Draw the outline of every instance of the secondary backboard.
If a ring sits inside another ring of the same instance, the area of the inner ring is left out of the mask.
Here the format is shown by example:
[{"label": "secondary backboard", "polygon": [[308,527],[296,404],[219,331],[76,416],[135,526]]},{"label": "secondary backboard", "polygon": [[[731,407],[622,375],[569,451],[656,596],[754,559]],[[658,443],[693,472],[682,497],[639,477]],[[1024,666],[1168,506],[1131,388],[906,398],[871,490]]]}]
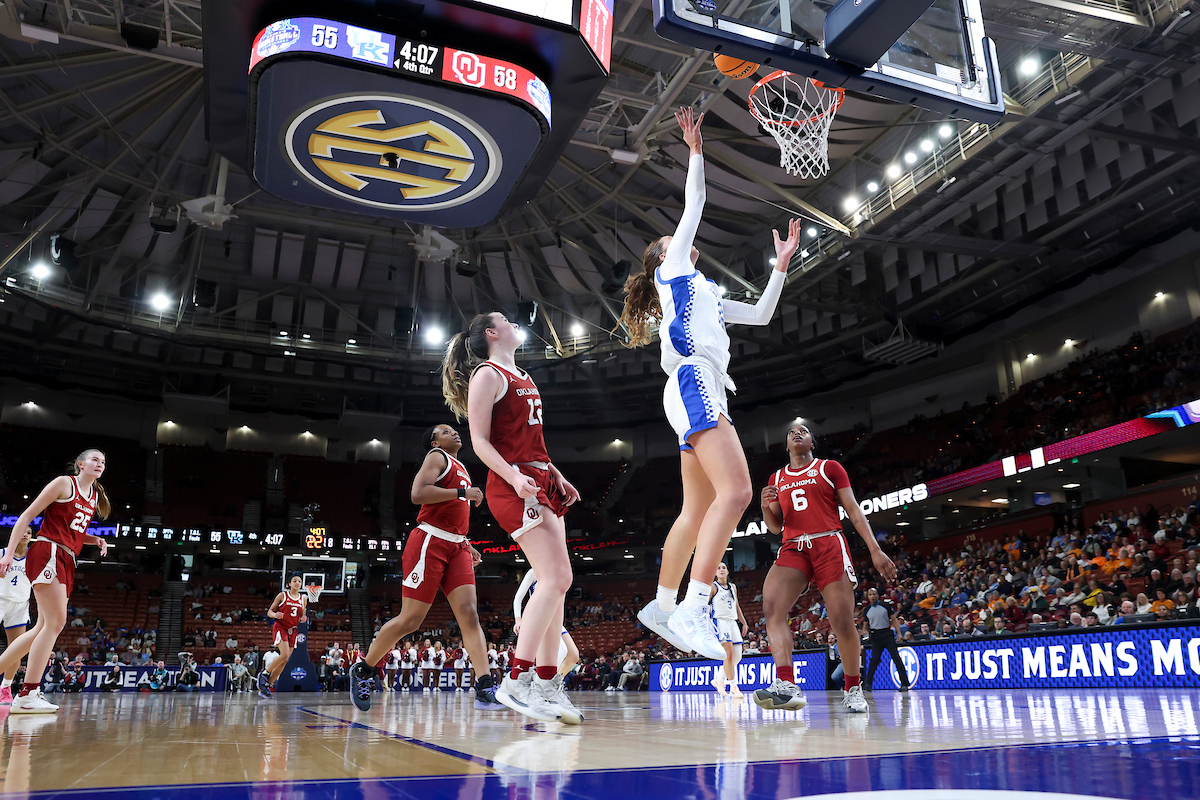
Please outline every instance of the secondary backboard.
[{"label": "secondary backboard", "polygon": [[870,94],[955,117],[980,122],[994,122],[1005,113],[995,46],[985,34],[980,0],[937,0],[875,64],[864,69],[830,58],[823,49],[825,16],[836,3],[825,0],[654,0],[656,32],[665,38],[691,46],[733,56],[821,81],[829,86]]},{"label": "secondary backboard", "polygon": [[301,575],[305,586],[315,583],[321,585],[323,594],[338,595],[344,594],[346,585],[346,559],[335,557],[313,557],[284,555],[281,579],[281,590],[285,588],[292,575],[297,574]]}]

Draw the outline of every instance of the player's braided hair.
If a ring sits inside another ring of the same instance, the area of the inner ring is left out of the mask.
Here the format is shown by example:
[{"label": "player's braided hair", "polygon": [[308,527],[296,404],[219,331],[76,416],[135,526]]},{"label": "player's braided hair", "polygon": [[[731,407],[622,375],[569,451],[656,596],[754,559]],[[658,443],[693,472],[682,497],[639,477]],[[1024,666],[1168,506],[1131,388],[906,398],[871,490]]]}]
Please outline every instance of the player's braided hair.
[{"label": "player's braided hair", "polygon": [[654,272],[662,262],[665,252],[664,237],[657,240],[648,246],[643,256],[643,272],[630,275],[625,284],[626,299],[618,325],[626,325],[630,337],[627,345],[632,348],[649,344],[654,340],[649,326],[651,321],[662,322],[662,311],[654,281]]}]

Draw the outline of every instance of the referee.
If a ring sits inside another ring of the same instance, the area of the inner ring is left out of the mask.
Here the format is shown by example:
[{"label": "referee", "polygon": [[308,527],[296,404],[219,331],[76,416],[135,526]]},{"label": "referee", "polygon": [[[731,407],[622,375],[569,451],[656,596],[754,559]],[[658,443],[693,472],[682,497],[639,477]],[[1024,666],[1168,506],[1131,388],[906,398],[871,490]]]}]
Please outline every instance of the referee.
[{"label": "referee", "polygon": [[877,590],[873,588],[868,590],[867,597],[869,604],[865,616],[865,624],[871,656],[864,680],[864,688],[871,689],[875,673],[880,663],[884,648],[890,653],[892,662],[896,667],[900,683],[900,691],[905,692],[909,690],[909,680],[896,643],[900,633],[898,623],[890,608],[881,603]]}]

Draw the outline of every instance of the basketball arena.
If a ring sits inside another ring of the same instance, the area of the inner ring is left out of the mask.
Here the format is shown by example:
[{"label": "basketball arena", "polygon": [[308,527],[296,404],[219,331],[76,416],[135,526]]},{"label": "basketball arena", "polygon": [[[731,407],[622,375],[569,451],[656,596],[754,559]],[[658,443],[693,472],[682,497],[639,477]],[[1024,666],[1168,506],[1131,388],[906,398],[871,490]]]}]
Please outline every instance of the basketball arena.
[{"label": "basketball arena", "polygon": [[9,798],[603,800],[620,796],[712,800],[1176,800],[1200,795],[1200,14],[1189,0],[8,0],[0,4],[0,739],[0,793]]}]

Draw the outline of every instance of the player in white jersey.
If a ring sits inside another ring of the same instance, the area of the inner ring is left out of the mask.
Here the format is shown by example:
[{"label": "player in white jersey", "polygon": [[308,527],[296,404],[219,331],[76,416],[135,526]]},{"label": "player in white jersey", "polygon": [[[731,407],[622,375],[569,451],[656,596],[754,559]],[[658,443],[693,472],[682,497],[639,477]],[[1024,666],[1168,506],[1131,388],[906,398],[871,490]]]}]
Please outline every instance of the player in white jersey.
[{"label": "player in white jersey", "polygon": [[487,667],[490,674],[495,678],[500,674],[499,660],[499,654],[494,644],[489,642],[488,644],[487,657],[488,663]]},{"label": "player in white jersey", "polygon": [[[620,320],[628,329],[632,347],[652,342],[651,323],[658,321],[662,366],[668,377],[664,392],[664,410],[680,442],[683,507],[664,544],[656,599],[640,611],[637,619],[677,648],[722,661],[726,653],[715,635],[708,608],[710,583],[735,528],[753,497],[748,465],[728,409],[726,390],[735,388],[727,373],[730,356],[726,324],[767,325],[771,321],[783,287],[788,266],[799,245],[800,220],[791,220],[786,241],[773,231],[776,264],[758,302],[752,304],[722,299],[721,288],[695,269],[700,253],[693,245],[705,201],[701,125],[704,114],[695,119],[689,107],[675,114],[690,152],[685,191],[685,206],[674,236],[663,236],[648,247],[643,258],[643,271],[628,278],[626,303]],[[675,602],[689,558],[693,564],[684,600],[676,607]]]},{"label": "player in white jersey", "polygon": [[[579,662],[579,651],[568,631],[562,627],[558,656],[558,670],[552,681],[557,691],[562,688],[565,678]],[[514,597],[513,605],[514,619],[514,633],[519,633],[523,608],[527,596],[531,597],[536,587],[537,579],[533,569],[528,569]],[[560,704],[565,701],[583,719],[583,714],[573,705],[564,692],[558,696]]]},{"label": "player in white jersey", "polygon": [[[26,631],[30,617],[29,610],[31,591],[31,586],[27,576],[25,556],[31,537],[28,531],[16,546],[12,566],[0,581],[0,623],[4,627],[6,641],[10,643]],[[5,672],[0,687],[0,706],[11,705],[13,698],[11,688],[19,663]],[[0,547],[0,556],[4,556],[4,549]]]},{"label": "player in white jersey", "polygon": [[720,695],[742,696],[736,677],[736,666],[742,658],[743,640],[748,629],[748,625],[739,604],[735,585],[728,581],[729,573],[726,563],[721,562],[716,569],[716,578],[710,590],[710,602],[719,640],[725,650],[725,658],[723,663],[724,679],[718,674],[711,683]]}]

